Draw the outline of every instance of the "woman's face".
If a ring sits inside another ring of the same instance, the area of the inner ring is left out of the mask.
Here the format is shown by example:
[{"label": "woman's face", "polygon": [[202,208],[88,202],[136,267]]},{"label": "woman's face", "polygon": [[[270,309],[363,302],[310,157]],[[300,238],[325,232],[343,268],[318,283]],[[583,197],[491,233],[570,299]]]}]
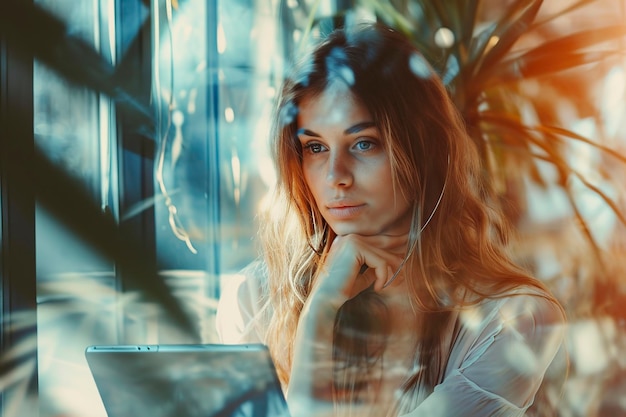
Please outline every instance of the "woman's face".
[{"label": "woman's face", "polygon": [[391,164],[383,143],[383,139],[367,109],[356,100],[346,87],[328,87],[322,95],[308,97],[301,101],[297,122],[298,135],[303,151],[302,166],[306,182],[322,215],[337,235],[357,234],[362,235],[393,234],[403,234],[408,232],[411,221],[410,203],[398,192],[393,192]]}]

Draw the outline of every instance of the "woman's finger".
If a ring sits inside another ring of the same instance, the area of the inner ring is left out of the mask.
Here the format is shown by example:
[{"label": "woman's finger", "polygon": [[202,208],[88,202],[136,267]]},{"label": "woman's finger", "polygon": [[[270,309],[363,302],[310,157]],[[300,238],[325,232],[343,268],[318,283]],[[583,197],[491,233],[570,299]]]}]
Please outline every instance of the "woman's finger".
[{"label": "woman's finger", "polygon": [[[353,235],[337,237],[331,248],[329,255],[325,263],[323,271],[318,277],[317,287],[328,295],[340,293],[347,298],[351,298],[367,287],[373,284],[375,289],[381,289],[400,266],[404,253],[397,251],[390,251],[387,247],[383,249],[379,246],[396,245],[403,239],[396,237],[365,237]],[[367,270],[363,271],[365,265]]]}]

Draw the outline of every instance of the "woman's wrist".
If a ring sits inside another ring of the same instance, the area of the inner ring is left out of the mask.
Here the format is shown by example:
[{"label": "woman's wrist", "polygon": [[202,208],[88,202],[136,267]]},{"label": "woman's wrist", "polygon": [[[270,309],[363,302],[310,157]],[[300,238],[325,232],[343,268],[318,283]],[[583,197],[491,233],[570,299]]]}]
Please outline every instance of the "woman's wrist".
[{"label": "woman's wrist", "polygon": [[307,300],[300,315],[301,319],[312,319],[316,321],[320,321],[325,322],[329,321],[333,322],[337,313],[340,308],[348,299],[348,297],[340,293],[332,293],[328,291],[319,290],[312,293]]}]

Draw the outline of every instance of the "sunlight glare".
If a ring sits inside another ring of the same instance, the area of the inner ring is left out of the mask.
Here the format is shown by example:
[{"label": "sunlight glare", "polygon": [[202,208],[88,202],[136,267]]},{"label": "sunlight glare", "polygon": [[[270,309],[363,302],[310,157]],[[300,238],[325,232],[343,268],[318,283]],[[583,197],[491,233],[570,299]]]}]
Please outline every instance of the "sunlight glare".
[{"label": "sunlight glare", "polygon": [[445,27],[440,27],[436,32],[434,38],[436,45],[442,48],[449,48],[454,45],[455,41],[455,36],[453,32],[449,28]]},{"label": "sunlight glare", "polygon": [[471,308],[461,311],[460,318],[464,325],[470,329],[478,329],[484,319],[484,317],[481,313],[477,308]]},{"label": "sunlight glare", "polygon": [[417,53],[413,53],[410,58],[409,65],[411,70],[417,77],[424,78],[428,78],[431,76],[431,72],[430,67],[423,56]]},{"label": "sunlight glare", "polygon": [[533,351],[524,341],[514,340],[508,346],[504,353],[506,354],[507,361],[511,366],[514,369],[519,373],[523,375],[533,375],[537,373],[538,369],[538,359]]},{"label": "sunlight glare", "polygon": [[608,365],[608,358],[604,343],[605,331],[602,327],[602,323],[595,320],[582,320],[571,324],[569,333],[571,346],[570,351],[573,363],[576,368],[579,375],[590,375],[598,372],[605,371]]},{"label": "sunlight glare", "polygon": [[485,53],[489,52],[499,41],[500,39],[499,37],[494,35],[495,36],[490,37],[490,38],[487,45],[485,49]]},{"label": "sunlight glare", "polygon": [[611,137],[617,136],[620,132],[620,128],[624,126],[624,121],[626,118],[626,76],[624,67],[617,66],[609,71],[604,81],[602,108],[606,122],[606,132]]},{"label": "sunlight glare", "polygon": [[299,43],[302,36],[302,32],[300,30],[296,29],[295,29],[292,34],[292,37],[295,44]]},{"label": "sunlight glare", "polygon": [[283,125],[287,125],[293,122],[298,113],[298,108],[293,102],[289,102],[281,109],[280,114],[280,120]]},{"label": "sunlight glare", "polygon": [[231,123],[233,122],[235,118],[234,109],[231,107],[226,107],[224,111],[224,113],[225,119],[227,123]]},{"label": "sunlight glare", "polygon": [[225,33],[222,24],[220,23],[222,22],[218,23],[217,34],[217,49],[219,54],[223,54],[225,52],[227,45]]}]

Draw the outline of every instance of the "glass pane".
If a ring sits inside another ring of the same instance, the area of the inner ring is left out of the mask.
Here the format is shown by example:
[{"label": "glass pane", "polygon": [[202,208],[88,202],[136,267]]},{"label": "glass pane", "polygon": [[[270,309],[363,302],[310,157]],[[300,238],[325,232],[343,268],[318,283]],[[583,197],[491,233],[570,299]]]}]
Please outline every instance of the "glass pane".
[{"label": "glass pane", "polygon": [[[266,135],[276,76],[282,65],[276,42],[277,23],[272,9],[254,8],[247,2],[229,2],[225,5],[197,0],[182,2],[157,2],[162,6],[150,15],[153,34],[154,83],[153,103],[158,113],[157,150],[155,161],[155,197],[137,210],[154,205],[157,256],[164,269],[160,272],[194,319],[203,342],[217,342],[213,321],[221,279],[227,280],[254,257],[255,212],[272,179],[272,169],[267,159]],[[189,338],[164,322],[154,306],[118,290],[115,268],[76,237],[42,208],[37,209],[37,244],[40,380],[42,415],[104,415],[95,386],[84,361],[84,347],[93,344],[186,342]],[[35,63],[35,129],[37,145],[87,187],[103,209],[116,210],[115,198],[119,198],[115,157],[116,131],[110,101],[91,90],[70,84],[63,77],[40,63]],[[115,51],[109,39],[115,39],[113,15],[120,16],[128,10],[115,10],[111,0],[84,2],[78,7],[71,1],[42,0],[38,3],[63,20],[74,33],[115,64]]]},{"label": "glass pane", "polygon": [[[166,7],[153,11],[153,22],[155,79],[153,93],[160,122],[157,128],[157,155],[155,159],[155,207],[157,256],[164,267],[161,274],[192,314],[203,341],[211,341],[210,324],[212,305],[211,300],[216,291],[216,257],[219,211],[217,205],[217,182],[211,170],[216,160],[216,131],[213,114],[215,103],[213,77],[209,62],[214,59],[209,43],[210,20],[215,20],[215,5],[211,2],[190,0],[170,9]],[[160,327],[158,342],[179,342],[188,340],[174,329]]]},{"label": "glass pane", "polygon": [[[273,7],[252,4],[248,1],[217,2],[218,6],[202,0],[188,0],[172,10],[171,20],[163,16],[159,48],[154,51],[159,67],[156,95],[160,100],[163,122],[159,137],[163,142],[157,165],[157,191],[156,204],[158,257],[172,268],[162,272],[198,317],[202,342],[217,341],[213,319],[219,295],[220,281],[227,281],[256,256],[254,237],[256,233],[255,213],[272,180],[273,170],[268,159],[267,134],[273,97],[275,93],[274,81],[282,66],[276,35],[278,27]],[[162,338],[177,338],[163,333]]]},{"label": "glass pane", "polygon": [[[39,393],[42,416],[75,415],[106,416],[96,410],[100,400],[88,370],[83,364],[85,347],[89,344],[109,342],[117,338],[117,318],[113,307],[116,300],[114,267],[39,204],[36,211],[36,233],[38,320]],[[109,204],[111,155],[110,148],[110,102],[105,98],[87,88],[70,83],[65,77],[40,62],[34,61],[34,125],[36,146],[40,147],[52,161],[83,183],[93,199],[101,204],[103,209]],[[38,4],[65,23],[71,36],[80,39],[97,50],[105,46],[104,56],[111,58],[111,48],[108,43],[108,1],[77,2],[70,0],[38,0]],[[86,64],[76,61],[77,66]]]}]

